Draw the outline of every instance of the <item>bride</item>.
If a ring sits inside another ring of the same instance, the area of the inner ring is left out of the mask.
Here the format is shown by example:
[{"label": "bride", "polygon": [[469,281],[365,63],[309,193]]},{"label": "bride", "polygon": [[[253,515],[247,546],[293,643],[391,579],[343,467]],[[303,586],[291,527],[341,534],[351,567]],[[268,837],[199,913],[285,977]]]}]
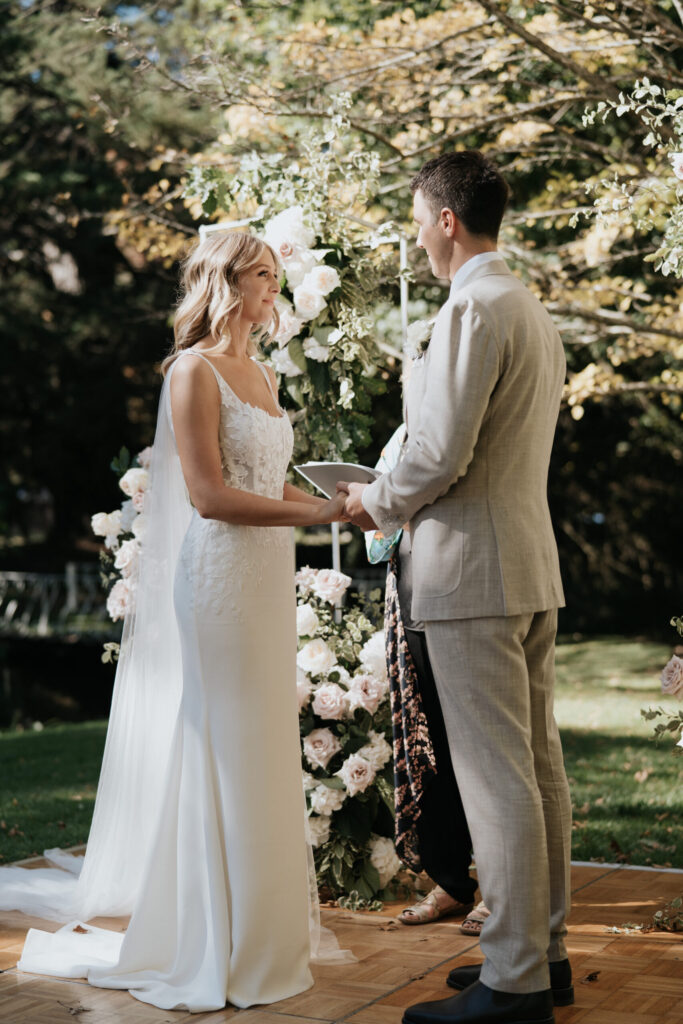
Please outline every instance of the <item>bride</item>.
[{"label": "bride", "polygon": [[[292,450],[292,428],[277,399],[274,373],[254,358],[258,338],[277,322],[278,260],[268,245],[246,233],[217,232],[199,244],[185,262],[173,353],[167,358],[152,460],[143,549],[134,610],[126,619],[98,796],[85,861],[52,850],[55,869],[0,868],[0,906],[72,923],[54,933],[29,930],[19,969],[88,979],[95,986],[128,989],[136,998],[163,1008],[197,1011],[278,1001],[308,989],[315,920],[310,911],[310,852],[306,840],[295,679],[296,637],[292,527],[340,520],[345,494],[328,501],[309,496],[284,480]],[[81,923],[95,916],[133,913],[125,935]]]}]

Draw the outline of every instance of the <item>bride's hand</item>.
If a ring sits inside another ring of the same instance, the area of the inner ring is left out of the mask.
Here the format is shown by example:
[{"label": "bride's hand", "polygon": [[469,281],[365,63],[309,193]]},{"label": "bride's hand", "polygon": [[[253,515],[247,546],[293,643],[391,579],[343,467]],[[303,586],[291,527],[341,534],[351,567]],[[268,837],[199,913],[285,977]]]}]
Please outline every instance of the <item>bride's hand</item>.
[{"label": "bride's hand", "polygon": [[338,492],[332,499],[324,501],[318,508],[319,516],[319,522],[323,524],[335,522],[343,520],[343,512],[347,494],[343,492]]}]

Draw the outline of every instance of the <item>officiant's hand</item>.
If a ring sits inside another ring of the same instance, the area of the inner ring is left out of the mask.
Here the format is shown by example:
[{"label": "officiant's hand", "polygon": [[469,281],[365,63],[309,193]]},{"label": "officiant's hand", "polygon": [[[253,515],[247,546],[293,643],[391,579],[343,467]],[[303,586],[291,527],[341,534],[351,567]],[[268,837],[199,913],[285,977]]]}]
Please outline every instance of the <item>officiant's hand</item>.
[{"label": "officiant's hand", "polygon": [[344,515],[355,525],[364,531],[376,530],[377,526],[362,504],[361,496],[367,484],[351,483],[340,481],[336,484],[337,492],[347,494],[344,509]]}]

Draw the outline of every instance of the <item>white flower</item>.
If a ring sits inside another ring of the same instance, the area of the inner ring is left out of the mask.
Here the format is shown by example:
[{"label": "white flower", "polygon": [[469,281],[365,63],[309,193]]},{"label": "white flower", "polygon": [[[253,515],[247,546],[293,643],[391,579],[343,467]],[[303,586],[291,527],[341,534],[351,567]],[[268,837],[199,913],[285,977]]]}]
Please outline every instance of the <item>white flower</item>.
[{"label": "white flower", "polygon": [[319,785],[319,781],[311,774],[306,771],[302,772],[302,777],[303,787],[305,791],[310,791],[308,790],[315,789]]},{"label": "white flower", "polygon": [[288,377],[293,377],[303,374],[302,369],[292,360],[287,347],[280,350],[273,349],[269,355],[275,371]]},{"label": "white flower", "polygon": [[132,498],[133,507],[136,512],[142,512],[144,509],[145,497],[145,493],[142,491],[137,491]]},{"label": "white flower", "polygon": [[121,524],[122,532],[130,532],[133,523],[136,517],[137,513],[132,499],[126,499],[121,506]]},{"label": "white flower", "polygon": [[133,590],[128,579],[121,579],[116,582],[109,593],[106,604],[108,613],[112,620],[116,621],[123,618],[132,609],[133,597]]},{"label": "white flower", "polygon": [[332,569],[319,570],[315,579],[312,584],[312,589],[315,595],[321,599],[333,604],[342,597],[352,581],[351,577]]},{"label": "white flower", "polygon": [[137,459],[141,467],[146,470],[149,470],[151,463],[153,452],[152,446],[148,446],[138,453]]},{"label": "white flower", "polygon": [[353,677],[346,695],[347,706],[351,714],[358,708],[362,708],[372,714],[376,712],[387,690],[386,682],[370,674],[360,674]]},{"label": "white flower", "polygon": [[341,748],[339,741],[329,728],[320,728],[314,730],[303,739],[303,748],[304,754],[309,763],[314,767],[326,768],[329,761]]},{"label": "white flower", "polygon": [[303,207],[296,205],[276,215],[266,223],[263,236],[265,241],[278,252],[283,244],[294,247],[299,246],[310,250],[315,242],[315,232],[305,224]]},{"label": "white flower", "polygon": [[416,320],[409,325],[407,329],[407,334],[404,349],[406,356],[411,359],[417,359],[427,347],[431,337],[433,323],[425,320]]},{"label": "white flower", "polygon": [[143,540],[146,527],[146,516],[143,514],[138,514],[131,525],[131,531],[136,538],[140,541]]},{"label": "white flower", "polygon": [[367,673],[373,675],[385,683],[388,677],[386,663],[384,635],[383,631],[378,631],[362,646],[359,657],[361,664]]},{"label": "white flower", "polygon": [[370,862],[378,871],[380,878],[380,884],[383,889],[395,876],[400,868],[401,863],[396,853],[394,845],[391,839],[385,837],[373,836],[370,842]]},{"label": "white flower", "polygon": [[357,753],[371,763],[377,771],[381,770],[391,758],[393,754],[392,748],[383,735],[378,733],[371,729],[368,734],[370,738],[370,742],[358,750]]},{"label": "white flower", "polygon": [[111,513],[98,513],[92,516],[91,521],[91,526],[92,530],[95,535],[109,538],[115,538],[123,531],[122,522],[122,515],[120,510],[116,510]]},{"label": "white flower", "polygon": [[299,713],[303,710],[309,702],[313,688],[312,682],[303,670],[297,665],[297,684],[296,682]]},{"label": "white flower", "polygon": [[295,316],[290,306],[279,303],[277,303],[277,308],[279,315],[279,324],[278,329],[274,337],[280,350],[295,336],[300,332],[303,326],[303,321]]},{"label": "white flower", "polygon": [[314,713],[323,719],[334,720],[339,720],[343,718],[346,711],[346,692],[337,683],[325,683],[317,688],[313,697],[312,708]]},{"label": "white flower", "polygon": [[303,670],[311,675],[326,675],[335,663],[336,659],[332,651],[322,639],[317,638],[306,644],[297,654],[297,663]]},{"label": "white flower", "polygon": [[122,543],[116,555],[114,563],[115,567],[119,570],[124,578],[128,578],[134,575],[137,569],[140,551],[140,546],[138,541],[134,539],[125,541]]},{"label": "white flower", "polygon": [[149,482],[149,475],[146,469],[138,468],[131,468],[122,476],[119,482],[120,489],[129,497],[133,498],[136,493],[145,491]]},{"label": "white flower", "polygon": [[661,684],[662,692],[683,699],[683,658],[674,654],[661,673]]},{"label": "white flower", "polygon": [[328,346],[320,343],[313,337],[309,337],[303,340],[303,350],[306,357],[318,362],[328,362],[330,353]]},{"label": "white flower", "polygon": [[320,292],[312,290],[303,283],[295,288],[293,295],[296,314],[304,320],[311,320],[320,314],[327,304],[326,300]]},{"label": "white flower", "polygon": [[340,809],[345,800],[347,795],[345,790],[341,789],[333,789],[320,783],[315,789],[310,792],[310,802],[312,810],[316,813],[322,815],[330,815],[334,812]]},{"label": "white flower", "polygon": [[303,636],[314,637],[319,625],[319,621],[312,606],[307,603],[297,605],[296,620],[297,636]]},{"label": "white flower", "polygon": [[315,815],[308,818],[308,824],[310,841],[311,845],[315,848],[325,844],[329,839],[331,822],[330,816],[319,816]]},{"label": "white flower", "polygon": [[340,770],[335,773],[344,783],[351,796],[363,791],[374,782],[376,771],[369,761],[355,752],[345,760]]},{"label": "white flower", "polygon": [[302,283],[303,288],[320,294],[326,296],[332,291],[340,286],[341,282],[339,275],[336,269],[325,264],[320,264],[308,272]]},{"label": "white flower", "polygon": [[674,152],[670,154],[674,175],[681,180],[683,180],[683,152]]},{"label": "white flower", "polygon": [[289,287],[292,291],[297,287],[302,284],[308,274],[317,264],[317,257],[314,250],[307,249],[301,246],[293,246],[291,256],[286,257],[282,256],[283,264],[285,270],[286,280]]},{"label": "white flower", "polygon": [[312,588],[318,573],[318,570],[305,565],[295,573],[295,581],[302,594],[308,593]]}]

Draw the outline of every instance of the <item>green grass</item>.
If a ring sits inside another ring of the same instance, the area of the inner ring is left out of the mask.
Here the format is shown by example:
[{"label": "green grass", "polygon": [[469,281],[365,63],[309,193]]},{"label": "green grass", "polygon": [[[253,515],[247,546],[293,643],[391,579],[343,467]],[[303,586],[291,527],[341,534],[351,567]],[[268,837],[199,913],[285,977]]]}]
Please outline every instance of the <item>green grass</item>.
[{"label": "green grass", "polygon": [[[608,638],[559,645],[557,655],[558,682],[556,712],[562,735],[574,807],[573,858],[579,860],[623,861],[634,864],[683,868],[683,759],[673,756],[671,739],[657,746],[652,738],[652,724],[641,719],[640,708],[652,705],[678,706],[672,699],[661,697],[658,675],[671,653],[666,645]],[[0,862],[6,863],[41,852],[44,848],[75,845],[87,840],[106,729],[104,721],[80,724],[47,726],[42,732],[0,732]]]},{"label": "green grass", "polygon": [[683,760],[673,754],[674,744],[670,738],[657,745],[652,738],[654,724],[641,718],[640,708],[661,705],[674,709],[678,703],[660,693],[659,672],[672,653],[666,645],[610,638],[558,645],[556,715],[561,731],[574,809],[573,858],[683,868]]},{"label": "green grass", "polygon": [[106,721],[48,726],[41,732],[0,731],[0,863],[6,863],[34,855],[54,846],[68,847],[85,842],[89,832],[106,731]]}]

